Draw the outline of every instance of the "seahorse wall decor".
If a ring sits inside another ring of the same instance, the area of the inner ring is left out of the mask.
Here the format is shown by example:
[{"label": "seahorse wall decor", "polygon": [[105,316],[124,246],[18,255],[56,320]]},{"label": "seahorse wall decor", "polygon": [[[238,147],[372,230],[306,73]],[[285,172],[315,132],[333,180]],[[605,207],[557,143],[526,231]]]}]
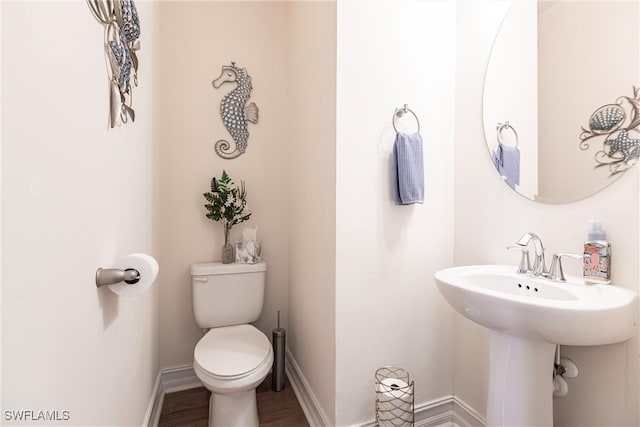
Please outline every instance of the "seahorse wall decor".
[{"label": "seahorse wall decor", "polygon": [[110,87],[110,127],[113,128],[122,123],[127,123],[129,119],[135,122],[135,112],[132,107],[132,86],[138,86],[137,74],[138,68],[138,60],[136,52],[140,47],[140,22],[134,0],[87,0],[90,9],[94,16],[105,28],[105,54],[107,58]]},{"label": "seahorse wall decor", "polygon": [[216,90],[226,83],[235,82],[238,86],[223,97],[220,104],[220,111],[223,123],[231,136],[235,145],[234,150],[230,151],[231,145],[228,141],[223,139],[219,140],[215,143],[215,151],[221,157],[227,159],[233,159],[238,157],[246,151],[249,136],[248,127],[248,122],[254,123],[258,123],[258,108],[254,102],[246,104],[251,95],[252,89],[251,77],[248,74],[245,68],[239,68],[233,61],[230,65],[223,66],[220,76],[211,83]]},{"label": "seahorse wall decor", "polygon": [[[596,167],[608,166],[611,176],[624,172],[635,164],[640,156],[640,88],[633,86],[633,97],[625,96],[620,96],[615,103],[602,106],[595,111],[589,120],[589,129],[582,128],[580,136],[580,149],[589,150],[591,139],[597,137],[604,138],[603,149],[595,153]],[[629,110],[629,115],[627,121],[627,111],[625,107]]]}]

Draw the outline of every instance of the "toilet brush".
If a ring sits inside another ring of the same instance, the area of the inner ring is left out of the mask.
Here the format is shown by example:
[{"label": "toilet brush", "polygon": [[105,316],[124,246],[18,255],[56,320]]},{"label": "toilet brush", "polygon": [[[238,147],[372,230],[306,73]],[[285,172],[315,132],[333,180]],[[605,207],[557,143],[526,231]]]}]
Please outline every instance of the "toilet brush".
[{"label": "toilet brush", "polygon": [[272,331],[272,341],[274,357],[272,371],[272,390],[278,392],[284,388],[285,382],[285,352],[286,330],[280,327],[280,312],[278,309],[277,314],[277,328]]}]

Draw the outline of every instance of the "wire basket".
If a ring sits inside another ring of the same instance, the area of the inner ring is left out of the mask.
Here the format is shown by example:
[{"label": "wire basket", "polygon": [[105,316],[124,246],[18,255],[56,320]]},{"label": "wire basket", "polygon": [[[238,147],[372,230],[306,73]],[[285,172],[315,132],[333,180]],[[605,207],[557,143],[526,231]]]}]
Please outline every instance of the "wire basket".
[{"label": "wire basket", "polygon": [[377,370],[375,374],[376,406],[376,427],[385,427],[414,426],[414,383],[410,378],[409,374],[405,369],[394,367],[384,367]]}]

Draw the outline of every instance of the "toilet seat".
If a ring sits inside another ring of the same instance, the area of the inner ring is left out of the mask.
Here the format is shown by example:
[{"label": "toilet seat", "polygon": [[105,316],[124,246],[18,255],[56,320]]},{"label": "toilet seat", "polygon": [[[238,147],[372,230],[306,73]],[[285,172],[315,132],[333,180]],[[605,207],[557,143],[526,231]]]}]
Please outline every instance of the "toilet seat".
[{"label": "toilet seat", "polygon": [[272,358],[272,350],[270,342],[263,333],[251,325],[245,324],[211,329],[197,344],[194,351],[194,361],[201,373],[214,380],[234,380],[247,377],[271,364]]}]

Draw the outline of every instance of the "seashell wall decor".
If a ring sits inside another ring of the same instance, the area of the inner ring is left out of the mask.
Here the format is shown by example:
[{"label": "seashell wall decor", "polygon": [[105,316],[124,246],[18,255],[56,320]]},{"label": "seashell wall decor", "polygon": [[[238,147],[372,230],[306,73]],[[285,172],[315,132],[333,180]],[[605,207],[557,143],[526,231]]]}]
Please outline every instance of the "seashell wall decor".
[{"label": "seashell wall decor", "polygon": [[248,122],[254,123],[258,123],[258,108],[254,102],[246,104],[252,93],[252,81],[245,68],[239,68],[234,61],[229,65],[223,66],[221,73],[216,79],[212,81],[212,85],[216,89],[220,88],[223,84],[234,82],[237,84],[236,88],[224,95],[220,104],[220,112],[223,123],[233,140],[235,147],[231,150],[231,145],[229,141],[223,139],[219,140],[215,143],[215,151],[221,157],[227,159],[237,158],[245,152],[248,144],[249,133],[248,130]]},{"label": "seashell wall decor", "polygon": [[596,109],[589,119],[589,129],[582,128],[579,147],[582,151],[590,148],[591,140],[598,137],[603,140],[603,148],[595,153],[596,168],[605,166],[609,168],[612,176],[625,171],[634,165],[640,157],[640,88],[633,86],[633,97],[623,96],[619,97],[614,104],[607,104]]},{"label": "seashell wall decor", "polygon": [[138,85],[137,73],[138,69],[138,60],[136,52],[140,49],[140,22],[134,0],[87,0],[89,8],[94,16],[105,28],[105,53],[107,65],[107,71],[110,84],[110,127],[113,128],[117,125],[130,121],[135,121],[135,112],[132,107],[133,87]]}]

